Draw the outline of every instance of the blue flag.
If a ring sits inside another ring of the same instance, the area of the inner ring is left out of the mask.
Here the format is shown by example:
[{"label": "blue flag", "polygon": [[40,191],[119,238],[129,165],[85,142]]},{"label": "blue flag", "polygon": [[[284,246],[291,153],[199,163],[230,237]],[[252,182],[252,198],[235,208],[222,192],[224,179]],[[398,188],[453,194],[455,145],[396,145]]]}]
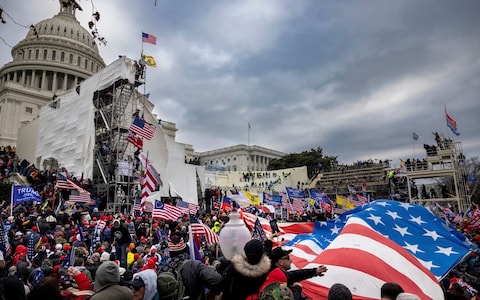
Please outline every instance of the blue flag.
[{"label": "blue flag", "polygon": [[303,190],[291,188],[289,187],[285,187],[286,191],[287,194],[289,198],[301,198],[301,199],[305,198],[305,194]]},{"label": "blue flag", "polygon": [[263,200],[264,204],[266,204],[271,205],[276,207],[281,206],[282,196],[278,195],[274,195],[263,192]]},{"label": "blue flag", "polygon": [[39,193],[32,188],[28,186],[12,186],[12,193],[11,198],[13,206],[14,205],[21,204],[27,202],[42,202],[44,201],[40,198]]}]

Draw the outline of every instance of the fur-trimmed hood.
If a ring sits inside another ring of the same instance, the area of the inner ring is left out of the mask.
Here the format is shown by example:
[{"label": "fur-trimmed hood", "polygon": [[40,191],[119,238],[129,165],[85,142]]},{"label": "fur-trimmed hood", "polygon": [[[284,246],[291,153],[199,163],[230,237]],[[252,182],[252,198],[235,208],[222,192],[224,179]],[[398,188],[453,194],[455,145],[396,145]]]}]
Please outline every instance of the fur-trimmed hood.
[{"label": "fur-trimmed hood", "polygon": [[250,264],[244,256],[237,254],[232,258],[231,262],[235,270],[240,274],[246,277],[255,278],[260,277],[266,274],[270,271],[271,265],[271,261],[269,257],[264,254],[260,260],[260,262],[255,265]]}]

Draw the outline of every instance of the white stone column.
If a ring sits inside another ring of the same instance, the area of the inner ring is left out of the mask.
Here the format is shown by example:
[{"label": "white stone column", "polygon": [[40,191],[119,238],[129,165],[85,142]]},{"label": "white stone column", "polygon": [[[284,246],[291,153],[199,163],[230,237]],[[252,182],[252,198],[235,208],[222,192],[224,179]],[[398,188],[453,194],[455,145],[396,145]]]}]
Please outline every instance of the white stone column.
[{"label": "white stone column", "polygon": [[46,89],[47,81],[46,75],[46,71],[43,71],[42,74],[41,79],[40,77],[41,83],[41,90],[45,90]]},{"label": "white stone column", "polygon": [[64,74],[63,85],[62,90],[65,91],[67,90],[67,84],[68,76],[65,72]]},{"label": "white stone column", "polygon": [[54,71],[53,76],[52,91],[55,93],[57,89],[57,72],[55,72]]},{"label": "white stone column", "polygon": [[30,84],[31,87],[35,87],[35,82],[36,70],[32,70],[32,74],[31,77],[32,75],[31,79]]}]

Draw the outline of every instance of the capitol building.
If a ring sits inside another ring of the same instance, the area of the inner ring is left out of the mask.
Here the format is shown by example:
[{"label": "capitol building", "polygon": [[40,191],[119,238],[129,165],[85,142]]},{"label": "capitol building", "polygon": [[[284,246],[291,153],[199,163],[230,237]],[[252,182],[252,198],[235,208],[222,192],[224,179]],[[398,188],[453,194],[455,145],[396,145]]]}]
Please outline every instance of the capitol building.
[{"label": "capitol building", "polygon": [[75,15],[76,7],[74,3],[63,4],[66,1],[60,1],[60,10],[58,14],[51,18],[39,22],[30,28],[25,38],[12,48],[11,52],[13,60],[3,66],[0,70],[0,145],[17,145],[18,129],[38,116],[41,107],[51,102],[54,97],[74,88],[80,83],[103,68],[105,64],[99,53],[98,47],[89,31],[81,26]]},{"label": "capitol building", "polygon": [[[59,0],[59,11],[55,16],[32,25],[25,36],[11,51],[12,61],[5,64],[0,70],[0,145],[16,147],[16,152],[20,159],[26,159],[42,170],[55,166],[64,167],[75,174],[84,174],[85,178],[91,179],[94,185],[94,193],[108,194],[107,209],[117,209],[121,202],[133,203],[129,193],[139,184],[133,180],[135,168],[126,168],[130,179],[126,180],[119,166],[133,164],[135,157],[135,147],[127,141],[133,113],[139,108],[143,113],[145,121],[156,126],[155,138],[144,141],[143,152],[149,154],[153,164],[162,177],[163,184],[160,188],[161,195],[177,194],[184,199],[196,202],[204,191],[207,181],[220,176],[218,172],[232,172],[241,177],[241,172],[252,172],[265,171],[271,160],[283,157],[285,153],[255,145],[236,145],[204,152],[196,152],[192,145],[176,141],[176,124],[164,120],[160,123],[157,116],[153,113],[154,105],[139,89],[144,83],[138,76],[138,67],[133,59],[122,57],[107,65],[99,54],[98,42],[86,28],[82,27],[75,14],[80,7],[74,0]],[[102,157],[99,149],[104,145],[117,152]],[[126,192],[119,199],[118,192],[121,188]],[[307,173],[302,171],[302,183]],[[232,185],[228,180],[225,185]]]}]

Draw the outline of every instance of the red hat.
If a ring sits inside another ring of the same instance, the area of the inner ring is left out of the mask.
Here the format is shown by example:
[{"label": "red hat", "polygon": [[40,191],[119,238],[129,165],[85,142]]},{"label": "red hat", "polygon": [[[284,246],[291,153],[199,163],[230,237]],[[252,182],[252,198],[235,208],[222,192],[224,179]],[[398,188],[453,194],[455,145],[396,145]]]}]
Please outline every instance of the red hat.
[{"label": "red hat", "polygon": [[134,261],[138,260],[140,258],[140,254],[139,253],[135,253],[137,254],[134,254]]},{"label": "red hat", "polygon": [[451,278],[450,281],[450,283],[453,283],[458,281],[458,278]]},{"label": "red hat", "polygon": [[55,273],[59,273],[59,268],[60,270],[61,265],[55,265],[53,268],[53,272]]},{"label": "red hat", "polygon": [[38,230],[37,226],[33,226],[32,229],[32,231],[36,231],[35,232]]}]

